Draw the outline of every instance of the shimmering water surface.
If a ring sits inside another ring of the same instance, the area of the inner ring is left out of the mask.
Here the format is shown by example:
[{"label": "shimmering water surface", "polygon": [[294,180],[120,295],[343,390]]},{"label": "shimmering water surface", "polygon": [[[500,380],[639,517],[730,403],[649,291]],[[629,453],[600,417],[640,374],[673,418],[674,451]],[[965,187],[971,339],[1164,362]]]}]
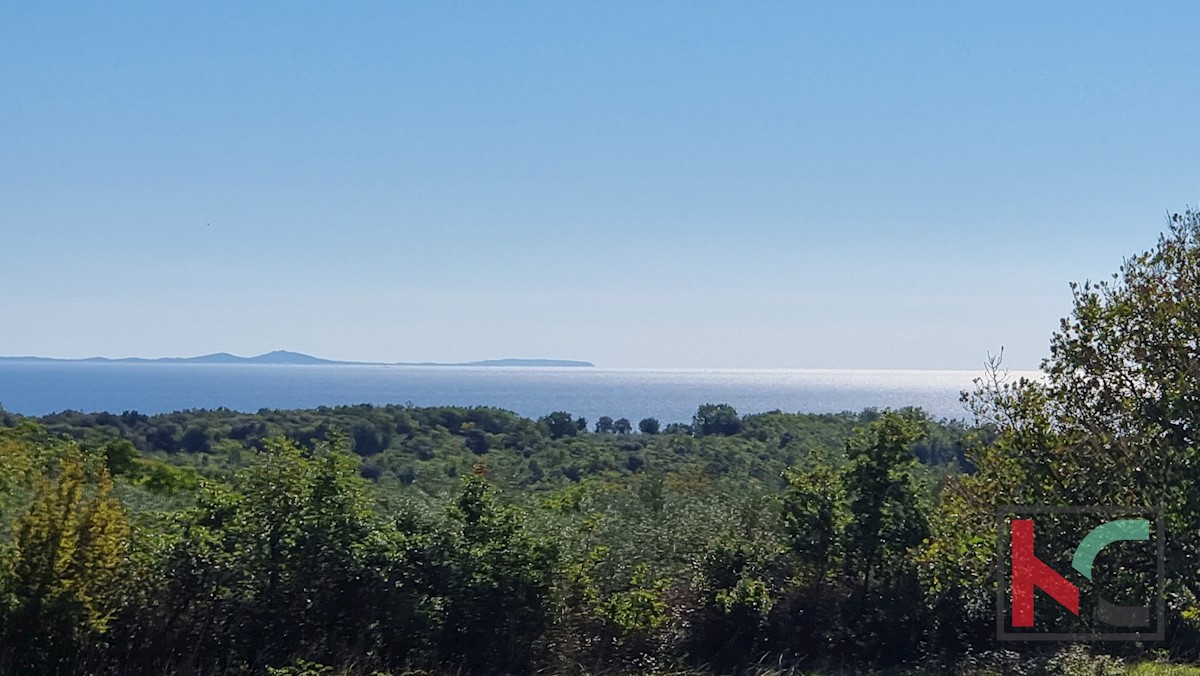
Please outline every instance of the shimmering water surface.
[{"label": "shimmering water surface", "polygon": [[532,418],[560,409],[594,420],[601,415],[637,419],[653,416],[664,422],[689,420],[700,403],[728,403],[744,414],[777,409],[790,412],[835,412],[873,407],[919,406],[939,417],[967,418],[958,398],[961,390],[970,388],[977,371],[735,369],[723,370],[643,370],[574,368],[458,367],[105,364],[58,363],[0,364],[0,405],[13,412],[35,415],[64,410],[158,413],[182,409],[223,407],[251,412],[264,408],[310,408],[324,405],[410,403],[418,405],[487,405],[501,407]]}]

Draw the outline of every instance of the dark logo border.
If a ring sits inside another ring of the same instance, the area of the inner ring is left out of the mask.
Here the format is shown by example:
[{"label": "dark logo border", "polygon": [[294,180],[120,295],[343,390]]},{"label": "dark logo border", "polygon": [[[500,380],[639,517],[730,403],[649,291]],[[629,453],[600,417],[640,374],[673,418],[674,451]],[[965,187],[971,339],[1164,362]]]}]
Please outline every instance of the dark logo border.
[{"label": "dark logo border", "polygon": [[[996,640],[1001,641],[1062,641],[1089,642],[1108,641],[1149,642],[1165,640],[1165,530],[1161,510],[1153,507],[1137,508],[1105,506],[1055,506],[1001,505],[995,509],[997,524],[996,574]],[[1013,632],[1006,629],[1011,608],[1007,603],[1005,566],[1007,559],[1005,552],[1005,518],[1014,515],[1063,514],[1137,515],[1154,517],[1157,556],[1156,623],[1154,632],[1089,632],[1081,633],[1059,632]]]}]

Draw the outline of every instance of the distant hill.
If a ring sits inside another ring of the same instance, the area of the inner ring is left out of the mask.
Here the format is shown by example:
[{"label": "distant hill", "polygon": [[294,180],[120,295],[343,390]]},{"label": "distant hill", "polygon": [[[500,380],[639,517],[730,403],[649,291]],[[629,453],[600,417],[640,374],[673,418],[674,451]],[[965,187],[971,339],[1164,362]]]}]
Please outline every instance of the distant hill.
[{"label": "distant hill", "polygon": [[243,357],[224,352],[192,357],[142,358],[138,357],[120,358],[94,357],[78,359],[63,359],[25,356],[11,357],[0,357],[0,362],[72,363],[123,364],[137,363],[152,364],[334,364],[345,364],[353,362],[341,362],[323,359],[299,353],[286,351],[274,351],[253,357]]},{"label": "distant hill", "polygon": [[45,357],[25,356],[0,357],[0,363],[29,363],[166,364],[281,365],[366,365],[389,366],[471,366],[494,367],[595,367],[591,362],[574,360],[548,359],[497,359],[458,363],[361,362],[329,360],[301,353],[281,350],[277,350],[252,357],[243,357],[223,352],[191,357],[142,358],[138,357],[120,358],[95,357],[79,359],[62,359]]}]

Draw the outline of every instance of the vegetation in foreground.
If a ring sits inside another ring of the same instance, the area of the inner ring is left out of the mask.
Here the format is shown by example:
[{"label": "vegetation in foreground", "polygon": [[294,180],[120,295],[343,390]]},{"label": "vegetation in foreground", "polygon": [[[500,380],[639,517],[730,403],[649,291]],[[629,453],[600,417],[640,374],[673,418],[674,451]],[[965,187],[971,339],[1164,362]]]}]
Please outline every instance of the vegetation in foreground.
[{"label": "vegetation in foreground", "polygon": [[[191,411],[159,416],[65,413],[34,420],[0,412],[0,669],[8,673],[691,673],[783,673],[885,670],[975,673],[1190,673],[1200,654],[1200,493],[1194,489],[1200,416],[1200,214],[1176,215],[1154,250],[1128,260],[1111,282],[1075,287],[1075,308],[1054,336],[1045,381],[1007,381],[995,367],[966,400],[978,417],[975,426],[933,421],[914,410],[819,416],[777,413],[741,417],[727,405],[702,405],[690,426],[603,419],[590,424],[563,412],[532,421],[495,409],[356,407],[302,411]],[[994,511],[996,504],[1158,505],[1167,526],[1167,641],[1160,645],[1046,646],[994,643]]]}]

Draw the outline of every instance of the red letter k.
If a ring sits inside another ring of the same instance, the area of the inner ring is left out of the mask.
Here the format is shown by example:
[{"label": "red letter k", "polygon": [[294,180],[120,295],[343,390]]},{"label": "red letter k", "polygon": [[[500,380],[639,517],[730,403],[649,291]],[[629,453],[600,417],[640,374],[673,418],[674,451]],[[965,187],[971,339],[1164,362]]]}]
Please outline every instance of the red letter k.
[{"label": "red letter k", "polygon": [[1014,519],[1011,523],[1011,545],[1012,627],[1032,627],[1034,612],[1034,588],[1040,588],[1075,615],[1079,614],[1079,589],[1034,555],[1034,543],[1033,521],[1028,519]]}]

